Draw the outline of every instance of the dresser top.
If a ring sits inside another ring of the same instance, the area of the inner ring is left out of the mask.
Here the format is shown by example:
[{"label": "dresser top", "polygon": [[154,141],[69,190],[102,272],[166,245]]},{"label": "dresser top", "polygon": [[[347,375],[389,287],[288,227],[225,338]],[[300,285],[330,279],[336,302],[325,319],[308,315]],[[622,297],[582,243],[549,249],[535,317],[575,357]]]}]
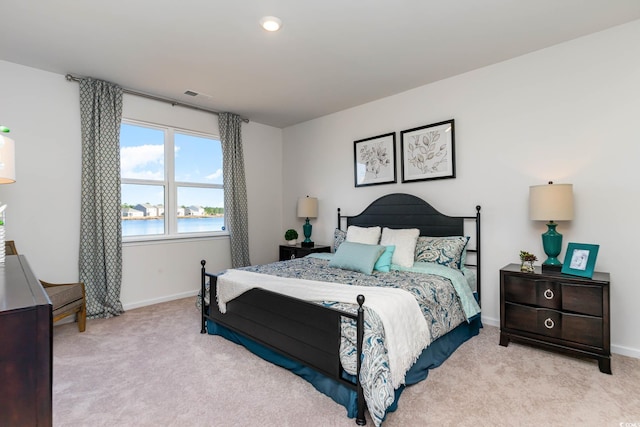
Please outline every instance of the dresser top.
[{"label": "dresser top", "polygon": [[580,276],[575,276],[552,271],[550,272],[546,271],[543,273],[540,266],[534,266],[535,272],[533,273],[521,272],[520,268],[520,264],[512,263],[503,267],[500,271],[515,272],[534,277],[550,277],[558,279],[566,279],[600,282],[610,282],[610,274],[606,272],[599,272],[595,271],[591,279]]},{"label": "dresser top", "polygon": [[5,257],[5,262],[0,264],[0,312],[15,310],[30,307],[51,304],[44,290],[33,274],[24,255],[10,255]]}]

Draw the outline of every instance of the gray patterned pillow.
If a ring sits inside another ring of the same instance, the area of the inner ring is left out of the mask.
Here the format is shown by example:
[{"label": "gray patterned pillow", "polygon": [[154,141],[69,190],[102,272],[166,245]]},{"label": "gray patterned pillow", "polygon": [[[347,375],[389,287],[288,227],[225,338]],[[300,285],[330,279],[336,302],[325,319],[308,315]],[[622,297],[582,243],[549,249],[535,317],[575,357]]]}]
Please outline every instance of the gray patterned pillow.
[{"label": "gray patterned pillow", "polygon": [[346,237],[346,231],[341,230],[336,228],[334,232],[333,251],[335,253],[340,245],[345,241]]},{"label": "gray patterned pillow", "polygon": [[457,269],[461,269],[461,260],[463,252],[468,242],[469,237],[462,236],[434,237],[420,236],[417,241],[415,253],[415,262],[432,262]]}]

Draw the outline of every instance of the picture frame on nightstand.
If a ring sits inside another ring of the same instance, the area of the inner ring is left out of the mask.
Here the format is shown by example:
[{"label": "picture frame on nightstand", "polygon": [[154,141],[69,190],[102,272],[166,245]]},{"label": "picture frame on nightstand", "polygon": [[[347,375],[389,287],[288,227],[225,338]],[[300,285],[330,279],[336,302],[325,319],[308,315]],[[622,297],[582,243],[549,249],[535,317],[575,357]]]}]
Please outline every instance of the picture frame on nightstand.
[{"label": "picture frame on nightstand", "polygon": [[599,248],[599,245],[578,243],[569,243],[567,249],[561,273],[581,277],[592,278]]}]

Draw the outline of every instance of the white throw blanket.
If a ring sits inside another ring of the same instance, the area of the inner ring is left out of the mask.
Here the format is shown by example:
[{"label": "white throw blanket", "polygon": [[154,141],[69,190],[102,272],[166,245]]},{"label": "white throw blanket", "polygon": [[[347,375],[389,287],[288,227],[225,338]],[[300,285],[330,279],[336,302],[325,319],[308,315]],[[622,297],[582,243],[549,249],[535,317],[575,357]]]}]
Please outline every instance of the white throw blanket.
[{"label": "white throw blanket", "polygon": [[217,277],[217,295],[218,305],[221,313],[226,313],[226,303],[252,288],[260,288],[308,301],[331,301],[356,304],[357,295],[361,294],[365,296],[365,306],[376,312],[382,322],[385,330],[385,343],[388,354],[392,382],[395,389],[404,384],[406,373],[415,362],[423,350],[430,342],[430,330],[417,302],[412,294],[402,289],[345,285],[334,283],[280,277],[232,269]]}]

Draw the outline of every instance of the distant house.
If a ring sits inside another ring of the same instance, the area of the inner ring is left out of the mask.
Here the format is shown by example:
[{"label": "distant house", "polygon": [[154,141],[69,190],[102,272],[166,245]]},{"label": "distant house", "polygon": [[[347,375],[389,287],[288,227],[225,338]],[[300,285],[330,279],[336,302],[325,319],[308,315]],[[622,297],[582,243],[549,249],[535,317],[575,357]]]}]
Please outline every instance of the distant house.
[{"label": "distant house", "polygon": [[159,216],[163,216],[164,214],[164,205],[160,204],[155,206],[157,209],[157,215]]},{"label": "distant house", "polygon": [[140,211],[143,212],[145,217],[154,217],[158,216],[158,209],[156,206],[146,203],[148,204],[139,204],[135,206],[135,210],[136,209]]},{"label": "distant house", "polygon": [[204,215],[204,208],[203,208],[199,206],[190,206],[185,209],[185,215],[188,216],[192,216],[190,215],[196,216],[200,216]]},{"label": "distant house", "polygon": [[182,207],[178,207],[177,212],[177,216],[185,216],[185,208]]},{"label": "distant house", "polygon": [[133,217],[143,217],[145,213],[141,211],[136,209],[130,208],[125,208],[121,210],[121,214],[123,218],[126,217],[132,218]]}]

